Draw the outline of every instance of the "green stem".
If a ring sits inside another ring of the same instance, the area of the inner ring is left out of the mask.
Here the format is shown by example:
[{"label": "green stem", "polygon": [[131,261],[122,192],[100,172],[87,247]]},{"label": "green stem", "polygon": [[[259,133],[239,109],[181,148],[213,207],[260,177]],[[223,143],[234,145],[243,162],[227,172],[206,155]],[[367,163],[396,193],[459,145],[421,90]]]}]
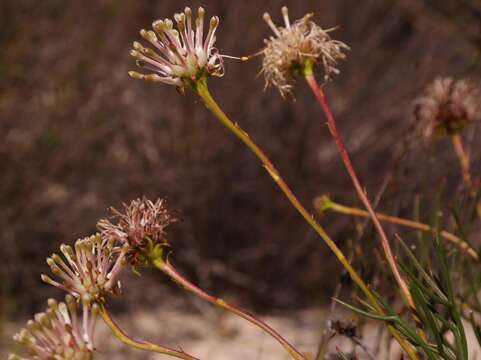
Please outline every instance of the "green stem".
[{"label": "green stem", "polygon": [[[200,80],[195,85],[194,89],[206,106],[221,123],[226,127],[242,142],[248,147],[261,162],[263,166],[280,189],[294,207],[321,238],[335,255],[349,274],[354,283],[359,287],[379,315],[384,315],[382,308],[374,295],[352,266],[345,256],[335,243],[317,221],[308,212],[285,182],[278,171],[270,160],[265,154],[249,136],[239,125],[231,121],[215,101],[209,91],[206,80]],[[394,328],[390,326],[390,330],[392,334],[397,340],[412,360],[419,359],[412,348],[401,336]]]},{"label": "green stem", "polygon": [[193,284],[176,271],[176,269],[168,262],[158,257],[151,260],[155,267],[164,273],[180,286],[204,300],[210,303],[234,314],[252,323],[264,331],[280,343],[293,359],[298,360],[308,360],[300,352],[285,339],[275,330],[264,322],[253,315],[242,309],[226,302],[222,299],[212,296]]},{"label": "green stem", "polygon": [[102,317],[104,321],[110,329],[115,336],[123,343],[131,347],[141,350],[158,353],[186,360],[199,360],[199,359],[186,353],[182,351],[178,351],[162,346],[148,342],[141,342],[134,340],[127,335],[115,322],[108,311],[106,309],[104,305],[102,305],[100,311]]}]

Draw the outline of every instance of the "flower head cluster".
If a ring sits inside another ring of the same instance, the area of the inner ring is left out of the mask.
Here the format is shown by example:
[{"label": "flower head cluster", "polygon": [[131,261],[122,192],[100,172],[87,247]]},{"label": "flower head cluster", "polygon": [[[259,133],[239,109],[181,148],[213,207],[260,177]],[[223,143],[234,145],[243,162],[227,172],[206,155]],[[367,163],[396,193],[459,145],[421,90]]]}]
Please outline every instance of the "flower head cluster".
[{"label": "flower head cluster", "polygon": [[120,285],[117,279],[119,273],[125,263],[125,257],[127,250],[127,246],[123,247],[116,246],[114,240],[106,240],[98,234],[84,239],[77,240],[73,248],[71,246],[63,244],[60,248],[64,258],[59,255],[55,254],[47,258],[47,262],[50,267],[53,274],[60,278],[57,282],[46,275],[42,275],[42,280],[47,283],[63,289],[75,297],[81,300],[83,304],[88,306],[95,302],[102,302],[109,293],[118,293],[120,289]]},{"label": "flower head cluster", "polygon": [[475,87],[467,80],[458,80],[448,77],[443,78],[439,77],[427,86],[424,94],[415,101],[415,115],[417,123],[417,129],[423,133],[423,135],[429,138],[451,135],[458,133],[470,124],[481,119],[481,93],[479,89]]},{"label": "flower head cluster", "polygon": [[132,265],[137,265],[142,262],[141,257],[154,247],[168,245],[165,235],[165,231],[166,227],[178,220],[172,216],[171,211],[167,208],[165,200],[159,199],[153,202],[145,198],[134,200],[128,205],[124,203],[124,214],[112,207],[111,210],[113,214],[112,221],[105,219],[99,221],[97,226],[101,233],[103,239],[107,241],[113,239],[119,241],[123,244],[128,244],[127,258]]},{"label": "flower head cluster", "polygon": [[285,27],[276,27],[268,13],[264,13],[264,19],[276,36],[265,40],[266,47],[263,51],[264,58],[262,70],[267,86],[272,85],[278,88],[282,96],[290,92],[296,71],[302,70],[308,61],[312,62],[316,70],[321,71],[325,81],[330,80],[333,74],[338,74],[337,64],[339,60],[345,59],[344,51],[350,48],[341,41],[332,40],[328,33],[334,29],[324,30],[312,21],[313,14],[307,14],[292,25],[289,19],[287,7],[283,7],[282,11]]},{"label": "flower head cluster", "polygon": [[67,295],[64,302],[57,303],[54,299],[48,300],[48,309],[44,312],[36,314],[33,320],[29,320],[26,327],[14,336],[14,340],[20,344],[25,351],[27,358],[12,354],[9,356],[9,360],[26,360],[30,359],[49,360],[89,360],[93,358],[93,352],[94,348],[93,341],[96,319],[99,310],[96,304],[89,308],[84,308],[83,318],[79,318],[77,314],[77,304],[75,299],[71,296]]},{"label": "flower head cluster", "polygon": [[215,32],[219,24],[219,18],[215,16],[210,19],[209,31],[204,41],[204,22],[205,12],[203,8],[199,7],[194,29],[191,9],[187,7],[182,13],[175,14],[174,18],[177,24],[177,31],[174,27],[173,21],[169,19],[154,21],[152,25],[154,31],[141,30],[140,35],[152,45],[155,49],[145,47],[138,42],[134,42],[131,54],[137,61],[137,65],[151,72],[150,74],[143,74],[133,71],[128,74],[133,78],[169,84],[182,88],[190,81],[195,81],[204,76],[223,76],[224,70],[222,58],[214,46],[216,40]]}]

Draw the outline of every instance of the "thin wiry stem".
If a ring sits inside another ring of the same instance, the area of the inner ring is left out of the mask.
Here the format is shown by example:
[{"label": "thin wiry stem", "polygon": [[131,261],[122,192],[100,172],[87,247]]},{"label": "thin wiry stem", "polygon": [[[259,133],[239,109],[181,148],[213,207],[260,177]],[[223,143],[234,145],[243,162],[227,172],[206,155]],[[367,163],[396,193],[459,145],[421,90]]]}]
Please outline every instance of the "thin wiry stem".
[{"label": "thin wiry stem", "polygon": [[[478,189],[473,181],[471,176],[470,163],[470,159],[469,155],[465,150],[463,143],[462,138],[460,134],[453,134],[451,138],[454,150],[459,161],[462,173],[464,183],[470,193],[471,197],[476,198]],[[476,210],[479,218],[481,219],[481,202],[476,203]]]},{"label": "thin wiry stem", "polygon": [[152,260],[153,265],[168,276],[181,287],[210,303],[234,314],[250,322],[260,328],[280,343],[293,359],[298,360],[307,360],[307,358],[303,355],[292,345],[275,330],[257,317],[242,309],[226,302],[222,299],[211,295],[207,293],[183,277],[170,263],[159,258],[156,258]]},{"label": "thin wiry stem", "polygon": [[305,77],[308,84],[321,107],[327,119],[329,128],[337,146],[342,160],[349,175],[356,191],[359,197],[368,211],[375,227],[380,237],[382,247],[387,261],[391,269],[391,271],[400,289],[402,297],[410,310],[418,332],[422,339],[426,339],[421,322],[416,313],[416,307],[407,283],[401,274],[386,234],[380,222],[377,218],[370,200],[365,190],[362,186],[355,171],[346,147],[338,130],[337,125],[326,98],[322,90],[319,86],[314,75],[312,64],[307,63],[305,69]]},{"label": "thin wiry stem", "polygon": [[186,353],[183,351],[178,351],[159,345],[148,342],[142,342],[134,340],[127,335],[115,322],[108,311],[106,310],[105,306],[102,305],[100,309],[100,313],[104,321],[110,329],[114,335],[116,337],[123,343],[131,347],[141,350],[158,353],[170,356],[181,359],[188,360],[199,360],[199,359]]},{"label": "thin wiry stem", "polygon": [[[346,206],[335,202],[323,196],[318,198],[314,201],[314,205],[320,214],[321,213],[327,210],[331,210],[341,214],[366,218],[370,217],[369,212],[358,208]],[[376,212],[376,215],[380,221],[393,224],[399,225],[421,231],[426,232],[432,232],[436,230],[424,223]],[[466,242],[457,236],[447,231],[443,230],[439,234],[444,239],[456,245],[461,251],[463,253],[478,261],[479,257],[476,251]]]},{"label": "thin wiry stem", "polygon": [[463,179],[465,184],[469,191],[472,191],[472,187],[473,187],[470,169],[470,161],[469,156],[466,152],[463,145],[462,139],[460,134],[453,134],[451,138],[455,152],[458,158],[461,168]]},{"label": "thin wiry stem", "polygon": [[[318,346],[317,355],[314,360],[324,360],[327,350],[328,345],[332,337],[330,335],[331,332],[328,324],[326,324]],[[392,178],[392,174],[388,173],[385,177],[380,188],[375,197],[374,202],[374,207],[377,207],[386,189]],[[331,302],[329,308],[329,313],[333,313],[338,303],[337,303],[336,299],[338,299],[343,286],[343,282],[339,282],[334,291]],[[358,243],[362,238],[365,230],[371,219],[367,218],[365,220],[358,229],[357,240],[355,243]],[[351,264],[354,256],[354,250],[351,246],[349,258]],[[342,276],[346,276],[346,272],[344,268]],[[316,207],[316,200],[313,205]]]},{"label": "thin wiry stem", "polygon": [[[195,90],[202,100],[204,104],[222,124],[236,136],[261,162],[263,166],[280,189],[294,207],[322,239],[338,259],[349,274],[354,283],[359,287],[375,310],[380,315],[384,315],[384,311],[373,293],[359,275],[339,248],[319,223],[313,217],[300,202],[284,180],[274,165],[268,157],[239,125],[231,121],[228,117],[222,110],[213,98],[208,89],[206,80],[196,81]],[[412,347],[406,341],[394,327],[389,326],[390,331],[408,355],[410,359],[419,359]]]},{"label": "thin wiry stem", "polygon": [[328,104],[327,100],[322,90],[319,86],[312,72],[305,75],[305,77],[313,93],[320,105],[327,119],[329,128],[338,148],[341,157],[347,171],[353,183],[355,189],[359,197],[365,206],[369,213],[376,229],[380,235],[381,243],[386,258],[393,274],[401,290],[402,295],[408,306],[414,310],[415,306],[408,286],[401,274],[398,265],[392,252],[390,244],[385,232],[374,211],[366,192],[362,186],[354,169],[345,145],[337,128],[336,122]]}]

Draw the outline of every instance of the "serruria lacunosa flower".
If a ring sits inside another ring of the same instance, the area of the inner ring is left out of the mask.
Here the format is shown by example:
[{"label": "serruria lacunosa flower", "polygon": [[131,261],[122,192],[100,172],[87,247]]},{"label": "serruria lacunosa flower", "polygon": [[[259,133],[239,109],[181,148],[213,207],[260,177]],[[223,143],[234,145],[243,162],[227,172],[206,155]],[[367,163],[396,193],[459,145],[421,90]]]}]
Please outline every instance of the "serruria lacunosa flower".
[{"label": "serruria lacunosa flower", "polygon": [[415,107],[416,128],[427,138],[437,138],[447,135],[452,135],[460,133],[467,126],[481,119],[481,92],[479,88],[475,86],[467,79],[461,79],[457,80],[450,77],[439,77],[427,86],[423,95],[416,99],[414,103]]},{"label": "serruria lacunosa flower", "polygon": [[166,238],[166,228],[171,224],[177,220],[168,208],[165,199],[158,199],[154,202],[143,197],[144,198],[131,201],[130,204],[123,204],[123,212],[119,211],[115,208],[111,208],[112,215],[110,219],[103,219],[98,222],[97,226],[101,234],[102,238],[106,241],[113,239],[128,246],[127,257],[128,261],[133,265],[143,265],[148,259],[152,255],[152,251],[161,249],[163,247],[168,246],[168,242]]},{"label": "serruria lacunosa flower", "polygon": [[263,51],[263,56],[262,72],[265,78],[266,86],[276,86],[283,97],[291,91],[293,81],[297,75],[303,75],[306,65],[312,66],[314,71],[322,74],[324,81],[330,80],[334,74],[340,73],[337,67],[338,62],[346,57],[344,52],[350,48],[343,42],[331,39],[329,33],[335,29],[323,29],[312,21],[313,14],[308,14],[291,24],[287,7],[282,7],[282,13],[285,27],[275,25],[269,13],[264,13],[263,17],[275,35],[264,40],[266,45]]},{"label": "serruria lacunosa flower", "polygon": [[66,291],[76,298],[80,300],[84,305],[89,306],[93,303],[102,303],[109,294],[120,292],[120,284],[118,280],[118,276],[126,262],[125,258],[127,250],[127,246],[118,245],[113,239],[109,240],[103,239],[99,233],[90,237],[77,240],[73,246],[62,244],[60,248],[63,257],[55,253],[51,257],[47,258],[47,262],[52,272],[59,279],[55,280],[46,275],[41,276],[43,281]]},{"label": "serruria lacunosa flower", "polygon": [[52,299],[48,299],[48,307],[46,311],[35,315],[33,319],[27,322],[27,326],[14,336],[14,340],[21,345],[25,355],[21,355],[11,354],[8,359],[13,360],[90,360],[93,358],[94,346],[93,340],[97,316],[99,312],[99,307],[95,304],[89,308],[84,308],[82,316],[78,316],[78,308],[76,300],[72,296],[67,295],[64,302],[59,303]]},{"label": "serruria lacunosa flower", "polygon": [[215,33],[219,23],[219,17],[213,16],[210,20],[208,33],[204,41],[204,24],[205,10],[199,6],[194,30],[191,8],[186,7],[184,12],[173,15],[178,28],[174,29],[174,22],[169,19],[154,21],[152,25],[153,30],[141,30],[139,34],[155,48],[153,49],[144,46],[138,42],[134,42],[131,54],[137,61],[137,65],[151,73],[143,74],[133,71],[128,72],[132,78],[164,83],[182,88],[201,78],[211,76],[220,77],[224,75],[224,69],[222,57],[214,46],[216,39]]}]

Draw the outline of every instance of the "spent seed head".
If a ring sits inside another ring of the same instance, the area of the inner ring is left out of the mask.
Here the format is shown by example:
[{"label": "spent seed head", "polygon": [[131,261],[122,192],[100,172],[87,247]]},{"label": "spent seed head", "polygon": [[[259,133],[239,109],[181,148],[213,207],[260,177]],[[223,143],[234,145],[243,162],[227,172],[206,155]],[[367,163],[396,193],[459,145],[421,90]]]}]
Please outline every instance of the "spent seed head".
[{"label": "spent seed head", "polygon": [[474,86],[471,82],[465,79],[461,79],[457,80],[450,77],[438,77],[431,83],[426,88],[424,93],[414,101],[414,113],[416,121],[416,130],[420,132],[427,138],[438,138],[447,135],[453,135],[459,133],[467,126],[481,119],[481,93],[478,87]]},{"label": "spent seed head", "polygon": [[324,81],[330,81],[333,75],[339,73],[337,66],[338,62],[346,57],[344,52],[350,48],[343,42],[331,39],[329,33],[335,29],[323,29],[312,21],[313,14],[308,14],[291,24],[287,7],[282,7],[282,13],[285,27],[275,25],[268,13],[263,14],[264,19],[275,35],[264,40],[266,45],[263,51],[262,72],[265,78],[266,87],[271,86],[277,87],[283,97],[292,91],[292,83],[297,75],[302,72],[309,61],[316,71],[322,74]]},{"label": "spent seed head", "polygon": [[158,199],[154,202],[145,198],[133,200],[130,204],[123,204],[123,213],[113,208],[110,209],[112,213],[111,220],[103,219],[98,222],[97,226],[104,241],[113,240],[118,241],[122,244],[126,244],[128,248],[127,253],[127,258],[130,263],[135,266],[143,263],[145,258],[153,248],[165,246],[168,246],[165,229],[171,224],[177,221],[168,208],[164,199]]}]

